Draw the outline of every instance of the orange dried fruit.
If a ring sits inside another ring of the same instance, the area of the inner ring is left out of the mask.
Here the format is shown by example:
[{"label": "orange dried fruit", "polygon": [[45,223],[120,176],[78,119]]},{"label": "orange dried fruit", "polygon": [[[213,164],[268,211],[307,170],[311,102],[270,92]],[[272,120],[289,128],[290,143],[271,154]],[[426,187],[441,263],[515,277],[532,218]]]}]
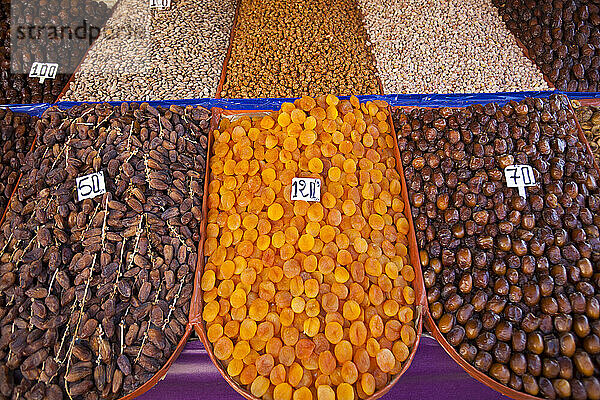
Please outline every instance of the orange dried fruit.
[{"label": "orange dried fruit", "polygon": [[283,217],[284,211],[282,206],[278,203],[274,203],[269,206],[268,211],[268,215],[269,219],[275,221],[279,220]]},{"label": "orange dried fruit", "polygon": [[338,182],[341,178],[341,172],[340,168],[336,167],[333,167],[328,170],[328,177],[331,181]]},{"label": "orange dried fruit", "polygon": [[334,240],[336,234],[335,230],[332,226],[328,225],[325,225],[320,229],[319,236],[324,243],[328,243]]},{"label": "orange dried fruit", "polygon": [[355,161],[351,159],[346,159],[343,164],[343,168],[344,172],[348,173],[352,173],[356,172],[356,165]]},{"label": "orange dried fruit", "polygon": [[309,206],[307,213],[307,217],[310,221],[317,222],[321,221],[323,219],[324,215],[324,210],[321,204],[319,203],[314,203]]},{"label": "orange dried fruit", "polygon": [[310,251],[312,250],[314,246],[315,240],[313,236],[309,234],[304,234],[299,238],[298,242],[298,246],[301,251],[306,252]]},{"label": "orange dried fruit", "polygon": [[342,210],[346,216],[352,216],[354,215],[356,211],[356,206],[355,204],[352,200],[348,199],[342,203]]},{"label": "orange dried fruit", "polygon": [[296,139],[292,137],[289,137],[285,139],[283,143],[283,148],[288,151],[292,152],[296,150],[297,148],[297,141]]},{"label": "orange dried fruit", "polygon": [[[317,134],[311,129],[306,128],[306,129],[301,132],[299,136],[299,140],[301,144],[306,146],[311,145],[317,140]],[[314,117],[309,117],[312,118]]]},{"label": "orange dried fruit", "polygon": [[313,158],[309,160],[308,165],[309,171],[315,173],[320,174],[323,170],[323,162],[318,158]]}]

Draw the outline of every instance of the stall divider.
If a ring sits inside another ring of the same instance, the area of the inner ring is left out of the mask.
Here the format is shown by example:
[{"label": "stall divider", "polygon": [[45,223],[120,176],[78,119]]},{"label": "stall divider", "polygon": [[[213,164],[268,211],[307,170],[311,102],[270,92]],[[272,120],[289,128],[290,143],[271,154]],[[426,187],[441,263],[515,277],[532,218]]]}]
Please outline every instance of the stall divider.
[{"label": "stall divider", "polygon": [[231,56],[231,51],[235,35],[237,25],[238,17],[240,11],[241,5],[242,0],[237,0],[236,8],[232,25],[229,38],[229,42],[225,58],[224,58],[222,66],[221,73],[215,96],[216,100],[221,98],[221,92],[226,79],[228,63]]}]

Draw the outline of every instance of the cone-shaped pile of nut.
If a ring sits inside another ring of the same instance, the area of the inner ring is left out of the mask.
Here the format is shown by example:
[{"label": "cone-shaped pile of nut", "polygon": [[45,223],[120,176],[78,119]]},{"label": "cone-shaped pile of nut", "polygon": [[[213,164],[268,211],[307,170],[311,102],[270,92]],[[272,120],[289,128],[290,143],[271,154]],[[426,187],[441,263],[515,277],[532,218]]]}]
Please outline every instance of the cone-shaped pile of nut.
[{"label": "cone-shaped pile of nut", "polygon": [[[36,127],[38,138],[35,150],[25,158],[24,173],[0,231],[0,393],[2,398],[49,399],[115,399],[131,392],[149,380],[173,353],[186,331],[197,254],[207,139],[205,132],[210,114],[205,110],[172,106],[169,110],[156,109],[146,104],[98,105],[80,105],[64,112],[53,107],[45,112]],[[97,171],[103,171],[107,193],[78,202],[75,178]]]},{"label": "cone-shaped pile of nut", "polygon": [[[480,371],[515,390],[542,397],[553,398],[600,399],[598,375],[600,355],[600,276],[598,267],[600,260],[600,202],[599,177],[592,158],[579,138],[575,118],[565,97],[555,95],[548,99],[527,99],[519,103],[476,105],[461,109],[415,109],[409,112],[397,111],[395,118],[399,135],[399,146],[409,189],[431,314],[440,332],[462,357]],[[536,184],[526,188],[527,198],[520,197],[516,188],[508,188],[503,169],[513,164],[528,165],[533,168]]]},{"label": "cone-shaped pile of nut", "polygon": [[365,30],[357,6],[353,0],[301,0],[297,1],[271,0],[262,1],[242,0],[240,6],[225,81],[220,96],[224,98],[259,98],[295,97],[305,95],[313,96],[330,93],[341,95],[379,93],[374,63],[367,41]]},{"label": "cone-shaped pile of nut", "polygon": [[121,0],[117,6],[112,17],[85,59],[65,95],[64,100],[83,101],[167,100],[177,99],[209,98],[215,96],[234,18],[235,0],[205,0],[200,7],[195,0],[180,0],[172,1],[170,8],[165,10],[149,10],[147,0]]},{"label": "cone-shaped pile of nut", "polygon": [[421,93],[494,92],[548,89],[541,73],[523,54],[512,35],[503,24],[490,0],[439,1],[435,0],[358,0],[364,16],[385,93]]},{"label": "cone-shaped pile of nut", "polygon": [[[384,388],[402,368],[417,338],[414,280],[415,271],[407,256],[409,225],[400,196],[401,180],[397,170],[387,104],[382,102],[359,103],[356,97],[341,101],[329,95],[316,98],[304,97],[294,103],[285,103],[279,112],[256,118],[223,119],[215,133],[208,201],[209,210],[205,254],[208,258],[202,277],[204,307],[202,314],[210,347],[229,375],[246,391],[257,397],[280,399],[342,399],[365,398]],[[291,201],[293,177],[312,177],[322,181],[321,202]]]}]

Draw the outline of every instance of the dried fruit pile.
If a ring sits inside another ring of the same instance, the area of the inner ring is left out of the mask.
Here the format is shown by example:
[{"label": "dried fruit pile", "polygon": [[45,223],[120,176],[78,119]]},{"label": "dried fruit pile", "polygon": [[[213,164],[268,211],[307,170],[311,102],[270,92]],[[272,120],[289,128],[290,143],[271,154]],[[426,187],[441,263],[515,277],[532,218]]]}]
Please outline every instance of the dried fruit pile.
[{"label": "dried fruit pile", "polygon": [[[105,104],[75,106],[65,112],[53,107],[45,112],[35,130],[39,135],[35,150],[27,155],[23,168],[24,174],[0,231],[0,393],[3,398],[48,399],[74,398],[79,399],[118,398],[133,391],[153,376],[171,355],[186,331],[199,236],[207,139],[205,132],[210,114],[205,109],[173,106],[168,109],[125,103],[115,107]],[[103,170],[108,193],[78,202],[74,178]]]},{"label": "dried fruit pile", "polygon": [[[208,258],[201,280],[204,305],[202,314],[208,338],[215,356],[235,382],[252,395],[268,399],[365,398],[385,387],[404,365],[417,338],[414,280],[416,273],[407,256],[409,223],[403,213],[404,205],[400,199],[401,179],[397,170],[387,104],[379,101],[360,104],[356,97],[344,101],[330,95],[316,98],[304,97],[292,104],[286,102],[278,112],[255,118],[222,119],[220,129],[214,132],[214,152],[210,162],[209,207],[205,254]],[[321,202],[290,201],[291,185],[293,177],[316,177],[322,181]]]},{"label": "dried fruit pile", "polygon": [[[479,370],[511,388],[536,396],[552,398],[596,399],[600,397],[600,384],[597,373],[600,363],[600,313],[598,264],[600,260],[600,197],[598,172],[594,169],[592,157],[579,140],[574,116],[565,97],[554,95],[549,99],[527,99],[519,103],[476,105],[461,109],[414,109],[408,112],[398,111],[395,116],[402,160],[408,185],[430,310],[439,330],[460,355]],[[520,197],[516,188],[507,188],[502,169],[511,164],[526,164],[534,167],[537,186],[527,188],[527,199]]]},{"label": "dried fruit pile", "polygon": [[595,92],[600,89],[600,8],[597,3],[586,0],[493,0],[509,30],[522,42],[535,62],[549,80],[559,90]]},{"label": "dried fruit pile", "polygon": [[581,106],[577,101],[573,101],[572,104],[581,127],[589,142],[590,147],[596,158],[600,163],[600,108],[596,106]]},{"label": "dried fruit pile", "polygon": [[231,46],[231,56],[228,62],[225,81],[220,96],[224,98],[260,98],[295,97],[305,95],[313,96],[332,93],[338,95],[363,94],[379,94],[375,68],[375,60],[371,53],[362,19],[356,3],[351,0],[300,0],[296,1],[272,0],[258,1],[242,0],[239,6],[237,23],[234,27],[235,36]]},{"label": "dried fruit pile", "polygon": [[35,136],[34,129],[37,121],[37,117],[32,117],[27,114],[19,113],[14,113],[10,110],[0,109],[0,213],[0,220],[4,212],[5,207],[17,181],[19,176],[21,166],[27,153],[30,149]]},{"label": "dried fruit pile", "polygon": [[[110,10],[104,3],[91,0],[77,0],[73,1],[55,0],[50,1],[32,0],[28,1],[11,2],[2,0],[0,7],[0,104],[53,103],[58,97],[93,40],[90,36],[90,25],[101,29],[110,14]],[[41,62],[59,62],[59,73],[55,79],[49,79],[42,83],[36,78],[29,78],[28,73],[34,61]],[[20,24],[12,30],[18,33],[11,46],[11,18]],[[81,40],[84,19],[86,24],[84,30],[86,37]],[[51,37],[64,35],[61,41]],[[11,70],[11,56],[13,64]],[[71,29],[71,38],[68,30]]]}]

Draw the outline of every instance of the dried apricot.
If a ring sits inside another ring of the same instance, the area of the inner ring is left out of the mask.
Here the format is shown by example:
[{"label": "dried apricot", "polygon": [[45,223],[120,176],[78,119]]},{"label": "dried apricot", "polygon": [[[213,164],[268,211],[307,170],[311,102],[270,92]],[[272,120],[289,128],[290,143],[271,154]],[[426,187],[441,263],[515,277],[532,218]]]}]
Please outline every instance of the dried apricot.
[{"label": "dried apricot", "polygon": [[[283,103],[280,111],[263,117],[224,119],[214,134],[213,156],[210,161],[211,177],[208,187],[208,214],[204,250],[208,259],[200,282],[204,304],[202,315],[215,356],[242,387],[258,398],[292,400],[366,398],[385,385],[402,367],[416,341],[414,325],[416,294],[412,286],[416,271],[409,262],[408,234],[410,227],[400,195],[402,189],[393,149],[395,145],[386,104],[377,100],[361,104],[356,97],[341,101],[335,96],[329,95]],[[291,201],[291,182],[294,177],[320,178],[322,187],[320,202]]]}]

